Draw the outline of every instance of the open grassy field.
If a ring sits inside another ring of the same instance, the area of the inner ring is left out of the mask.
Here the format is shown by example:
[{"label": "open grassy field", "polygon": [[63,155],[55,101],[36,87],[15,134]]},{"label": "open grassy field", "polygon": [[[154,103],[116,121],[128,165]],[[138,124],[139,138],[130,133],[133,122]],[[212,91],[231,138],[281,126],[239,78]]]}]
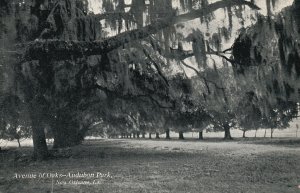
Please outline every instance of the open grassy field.
[{"label": "open grassy field", "polygon": [[[300,193],[300,140],[287,138],[267,139],[260,138],[256,139],[236,139],[232,141],[225,141],[215,138],[202,141],[192,140],[137,140],[118,139],[86,140],[82,145],[69,149],[63,149],[54,153],[56,157],[44,162],[33,162],[30,158],[31,148],[13,149],[1,153],[0,176],[0,193],[21,192],[27,193],[66,192],[82,193],[105,192],[120,192],[124,193],[147,192],[157,192],[161,193],[170,192],[186,193],[191,192],[216,193],[255,192],[286,193],[291,192]],[[75,177],[79,173],[88,176]],[[31,178],[27,176],[37,174],[36,178]],[[22,174],[26,174],[26,178],[22,178]],[[58,175],[66,175],[59,178]]]}]

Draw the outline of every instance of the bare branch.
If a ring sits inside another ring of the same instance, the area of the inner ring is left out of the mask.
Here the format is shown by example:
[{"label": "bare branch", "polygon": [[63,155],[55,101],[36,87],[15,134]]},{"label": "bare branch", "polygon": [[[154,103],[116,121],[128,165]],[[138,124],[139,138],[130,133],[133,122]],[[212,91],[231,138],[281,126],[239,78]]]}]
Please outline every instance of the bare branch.
[{"label": "bare branch", "polygon": [[231,48],[227,49],[223,51],[217,52],[219,51],[215,51],[211,48],[209,47],[211,46],[207,45],[209,50],[207,53],[209,55],[215,55],[223,58],[227,61],[231,63],[233,66],[235,62],[235,61],[225,56],[224,54],[229,51],[233,49]]}]

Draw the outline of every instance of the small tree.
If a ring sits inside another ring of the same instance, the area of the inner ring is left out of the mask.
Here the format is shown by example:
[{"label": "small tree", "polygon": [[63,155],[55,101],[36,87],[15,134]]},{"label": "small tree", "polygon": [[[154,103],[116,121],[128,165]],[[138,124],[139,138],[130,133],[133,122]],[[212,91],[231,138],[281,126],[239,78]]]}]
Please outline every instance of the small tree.
[{"label": "small tree", "polygon": [[2,134],[1,132],[1,137],[2,139],[6,139],[11,141],[13,140],[17,140],[19,148],[20,147],[21,147],[20,139],[28,138],[32,137],[31,130],[32,129],[28,126],[24,126],[18,125],[20,126],[16,127],[13,125],[8,124],[6,127],[5,131]]},{"label": "small tree", "polygon": [[285,129],[289,127],[289,125],[290,121],[294,119],[298,114],[297,103],[289,101],[284,101],[280,99],[277,99],[277,104],[272,106],[270,105],[272,104],[267,104],[264,108],[264,112],[262,120],[262,124],[263,128],[270,129],[271,131],[271,138],[273,138],[273,134],[275,129]]},{"label": "small tree", "polygon": [[13,95],[6,95],[0,105],[0,125],[0,136],[2,139],[13,140],[17,140],[19,147],[21,147],[20,140],[22,138],[27,138],[32,136],[30,124],[30,117],[28,117],[28,113],[25,105],[17,96]]},{"label": "small tree", "polygon": [[241,98],[241,101],[237,102],[239,103],[239,107],[237,110],[237,120],[239,128],[243,131],[243,138],[247,137],[246,136],[246,132],[250,130],[256,130],[256,131],[261,127],[262,121],[262,114],[260,109],[259,108],[258,99],[255,94],[254,92],[247,92],[244,97]]}]

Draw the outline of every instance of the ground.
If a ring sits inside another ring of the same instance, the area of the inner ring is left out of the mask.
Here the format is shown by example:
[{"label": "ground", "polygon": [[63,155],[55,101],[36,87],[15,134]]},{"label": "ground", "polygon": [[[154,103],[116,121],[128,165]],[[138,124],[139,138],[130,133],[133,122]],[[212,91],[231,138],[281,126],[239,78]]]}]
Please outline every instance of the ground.
[{"label": "ground", "polygon": [[[203,141],[192,139],[182,141],[175,139],[169,140],[129,139],[108,139],[86,140],[83,144],[70,149],[63,149],[52,153],[56,156],[46,161],[35,162],[30,159],[31,147],[24,147],[20,150],[11,148],[1,153],[0,184],[0,192],[7,193],[24,192],[28,193],[43,192],[72,192],[76,193],[111,192],[129,193],[142,192],[157,192],[162,193],[171,192],[186,193],[190,192],[201,193],[216,193],[255,192],[286,193],[291,192],[300,193],[300,175],[300,139],[282,138],[270,139],[258,138],[236,139],[232,141],[225,141],[215,138],[211,138]],[[69,174],[79,173],[94,174],[94,176],[80,178],[64,176],[60,178],[46,176],[42,178],[38,175],[45,173],[68,175]],[[15,179],[16,174],[38,174],[36,179],[22,178]],[[91,183],[83,185],[74,185],[74,183]],[[103,176],[96,178],[97,172]],[[64,182],[68,184],[58,184]]]}]

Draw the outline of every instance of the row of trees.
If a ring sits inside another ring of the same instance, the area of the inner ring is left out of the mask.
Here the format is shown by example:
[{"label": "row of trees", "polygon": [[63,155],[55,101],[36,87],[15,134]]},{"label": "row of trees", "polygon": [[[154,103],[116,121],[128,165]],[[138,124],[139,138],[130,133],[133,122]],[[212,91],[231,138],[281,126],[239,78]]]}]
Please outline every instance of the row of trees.
[{"label": "row of trees", "polygon": [[[220,101],[216,103],[216,98],[213,100],[199,101],[200,96],[191,90],[186,91],[186,93],[182,93],[182,88],[190,87],[192,90],[192,85],[196,85],[195,81],[199,81],[197,77],[190,79],[185,79],[188,85],[180,86],[174,82],[181,82],[184,80],[176,80],[181,77],[175,77],[175,80],[170,80],[169,83],[176,88],[181,88],[175,92],[180,95],[176,102],[176,108],[171,108],[155,107],[151,103],[147,106],[144,101],[138,102],[131,102],[127,101],[122,109],[118,109],[115,117],[111,117],[100,123],[89,131],[90,135],[110,136],[114,137],[119,136],[124,137],[137,137],[141,134],[145,135],[146,133],[158,135],[164,133],[168,139],[170,131],[179,132],[179,138],[183,139],[183,132],[199,131],[199,139],[203,139],[203,130],[214,131],[225,131],[224,139],[231,139],[230,128],[241,129],[245,134],[248,130],[271,129],[272,136],[274,129],[284,129],[289,127],[289,122],[297,116],[298,112],[298,108],[297,103],[291,102],[286,102],[278,100],[277,106],[272,106],[268,104],[268,109],[262,105],[265,101],[259,100],[257,96],[252,92],[248,92],[243,95],[235,94],[233,99],[226,95],[227,99],[226,103]],[[109,132],[100,129],[109,125],[111,128]],[[111,108],[122,106],[119,104],[110,105]],[[265,114],[266,109],[268,114]],[[205,108],[203,104],[207,105]]]},{"label": "row of trees", "polygon": [[[170,130],[179,132],[182,139],[183,133],[193,128],[202,131],[206,128],[225,131],[225,138],[231,139],[230,129],[236,126],[245,130],[263,128],[285,128],[291,120],[297,116],[299,99],[298,70],[299,46],[294,39],[299,37],[299,23],[290,23],[279,18],[288,17],[292,21],[299,19],[298,12],[299,6],[297,1],[277,18],[273,19],[271,7],[276,3],[267,0],[268,17],[259,16],[255,1],[233,0],[210,1],[206,0],[188,0],[175,3],[170,0],[133,0],[127,5],[124,0],[102,0],[103,13],[97,14],[89,13],[88,1],[78,0],[34,0],[4,0],[1,6],[1,40],[3,42],[1,50],[1,102],[2,106],[1,123],[2,131],[6,131],[10,126],[16,129],[29,128],[32,132],[35,158],[42,159],[49,157],[44,128],[49,128],[54,139],[54,148],[79,144],[88,132],[112,135],[118,134],[124,136],[133,133],[138,134],[167,132],[167,137]],[[219,19],[214,13],[220,9],[224,9],[224,18],[229,20],[216,28],[211,25]],[[257,20],[253,26],[246,28],[244,24],[248,13]],[[7,100],[11,101],[15,106],[5,106]],[[222,47],[231,42],[232,46],[228,49]],[[260,38],[262,34],[273,40]],[[239,31],[239,38],[233,35]]]}]

